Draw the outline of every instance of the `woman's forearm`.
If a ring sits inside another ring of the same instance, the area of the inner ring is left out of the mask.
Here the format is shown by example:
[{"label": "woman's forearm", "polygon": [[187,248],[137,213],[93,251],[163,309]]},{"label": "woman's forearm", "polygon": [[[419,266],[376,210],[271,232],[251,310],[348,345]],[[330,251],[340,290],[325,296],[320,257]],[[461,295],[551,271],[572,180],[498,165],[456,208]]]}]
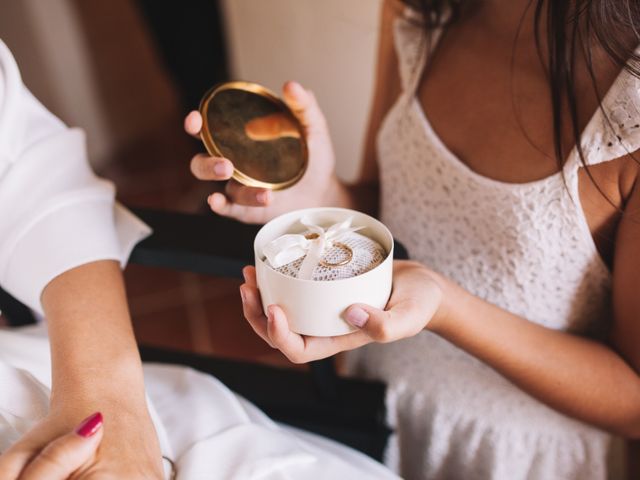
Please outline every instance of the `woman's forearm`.
[{"label": "woman's forearm", "polygon": [[103,405],[113,402],[132,409],[146,408],[141,364],[130,321],[122,275],[118,263],[114,261],[99,261],[84,265],[64,273],[53,280],[45,289],[42,296],[42,303],[47,320],[51,345],[52,367],[52,408],[65,405],[72,401],[91,410],[93,402],[99,402]]},{"label": "woman's forearm", "polygon": [[489,365],[528,393],[554,408],[573,417],[625,436],[636,438],[640,437],[640,376],[612,349],[601,343],[564,332],[553,330],[526,320],[474,296],[446,280],[440,280],[441,287],[446,290],[444,297],[448,299],[441,312],[433,319],[428,328]]}]

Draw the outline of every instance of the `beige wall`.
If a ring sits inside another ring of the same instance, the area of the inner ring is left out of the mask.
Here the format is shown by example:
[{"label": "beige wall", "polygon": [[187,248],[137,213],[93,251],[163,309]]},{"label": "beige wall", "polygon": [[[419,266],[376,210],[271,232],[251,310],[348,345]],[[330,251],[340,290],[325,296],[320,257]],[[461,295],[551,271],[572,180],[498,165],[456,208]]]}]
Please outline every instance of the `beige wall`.
[{"label": "beige wall", "polygon": [[131,0],[88,1],[82,0],[0,0],[0,37],[6,42],[16,58],[27,86],[45,106],[70,126],[81,126],[87,133],[90,158],[94,167],[103,167],[127,149],[171,121],[177,135],[182,135],[180,121],[176,119],[179,111],[177,96],[165,73],[151,40],[146,33],[145,26]]},{"label": "beige wall", "polygon": [[24,80],[30,90],[52,111],[70,126],[82,126],[88,131],[90,138],[89,151],[94,164],[100,164],[108,155],[112,139],[106,126],[103,110],[97,91],[90,63],[90,56],[86,49],[81,29],[73,7],[68,0],[0,0],[0,37],[9,46],[19,65]]},{"label": "beige wall", "polygon": [[236,78],[259,82],[277,91],[286,80],[295,79],[314,91],[329,121],[338,160],[338,172],[343,178],[354,179],[359,167],[365,126],[373,84],[374,59],[377,42],[377,28],[380,0],[223,0],[232,69]]}]

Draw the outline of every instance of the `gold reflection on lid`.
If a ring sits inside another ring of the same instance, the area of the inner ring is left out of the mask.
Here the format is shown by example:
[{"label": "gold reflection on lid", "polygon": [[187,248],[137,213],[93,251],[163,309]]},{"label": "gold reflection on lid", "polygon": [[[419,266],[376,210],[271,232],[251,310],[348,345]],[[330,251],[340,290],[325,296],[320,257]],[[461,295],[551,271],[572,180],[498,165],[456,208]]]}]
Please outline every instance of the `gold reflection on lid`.
[{"label": "gold reflection on lid", "polygon": [[234,164],[233,178],[244,185],[275,190],[280,190],[290,187],[302,178],[307,167],[308,153],[303,127],[285,103],[268,89],[258,84],[240,81],[233,81],[216,86],[203,97],[200,106],[203,124],[200,136],[211,156],[225,157]]}]

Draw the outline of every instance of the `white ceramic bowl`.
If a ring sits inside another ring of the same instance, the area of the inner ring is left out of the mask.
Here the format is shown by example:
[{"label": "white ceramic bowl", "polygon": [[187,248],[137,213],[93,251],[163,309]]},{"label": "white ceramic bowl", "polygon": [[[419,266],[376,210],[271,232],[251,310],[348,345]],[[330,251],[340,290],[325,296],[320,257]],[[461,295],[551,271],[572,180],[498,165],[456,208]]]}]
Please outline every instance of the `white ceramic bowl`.
[{"label": "white ceramic bowl", "polygon": [[[390,296],[392,284],[393,238],[388,229],[380,222],[372,217],[357,211],[338,208],[314,208],[294,211],[275,218],[265,225],[258,233],[254,241],[257,281],[265,311],[268,305],[277,304],[283,309],[288,319],[291,330],[300,334],[315,336],[332,336],[346,334],[356,330],[343,319],[344,311],[353,303],[363,303],[378,308],[384,308]],[[387,251],[387,256],[383,262],[373,269],[361,275],[346,279],[326,281],[303,280],[285,275],[271,268],[266,262],[263,253],[264,246],[276,238],[287,233],[303,233],[306,229],[299,221],[303,216],[315,224],[324,228],[352,217],[352,226],[366,226],[360,233],[378,242]]]}]

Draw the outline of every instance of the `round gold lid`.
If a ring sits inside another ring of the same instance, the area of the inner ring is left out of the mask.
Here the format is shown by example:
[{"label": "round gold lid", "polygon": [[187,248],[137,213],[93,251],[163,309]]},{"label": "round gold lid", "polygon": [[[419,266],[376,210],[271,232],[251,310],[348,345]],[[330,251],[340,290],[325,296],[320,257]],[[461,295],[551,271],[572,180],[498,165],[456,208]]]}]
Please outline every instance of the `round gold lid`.
[{"label": "round gold lid", "polygon": [[303,177],[308,161],[308,151],[303,127],[285,103],[272,92],[259,84],[240,81],[233,81],[216,86],[203,97],[199,108],[203,121],[201,137],[209,153],[213,156],[225,157],[234,164],[233,178],[244,185],[274,190],[287,189]]}]

